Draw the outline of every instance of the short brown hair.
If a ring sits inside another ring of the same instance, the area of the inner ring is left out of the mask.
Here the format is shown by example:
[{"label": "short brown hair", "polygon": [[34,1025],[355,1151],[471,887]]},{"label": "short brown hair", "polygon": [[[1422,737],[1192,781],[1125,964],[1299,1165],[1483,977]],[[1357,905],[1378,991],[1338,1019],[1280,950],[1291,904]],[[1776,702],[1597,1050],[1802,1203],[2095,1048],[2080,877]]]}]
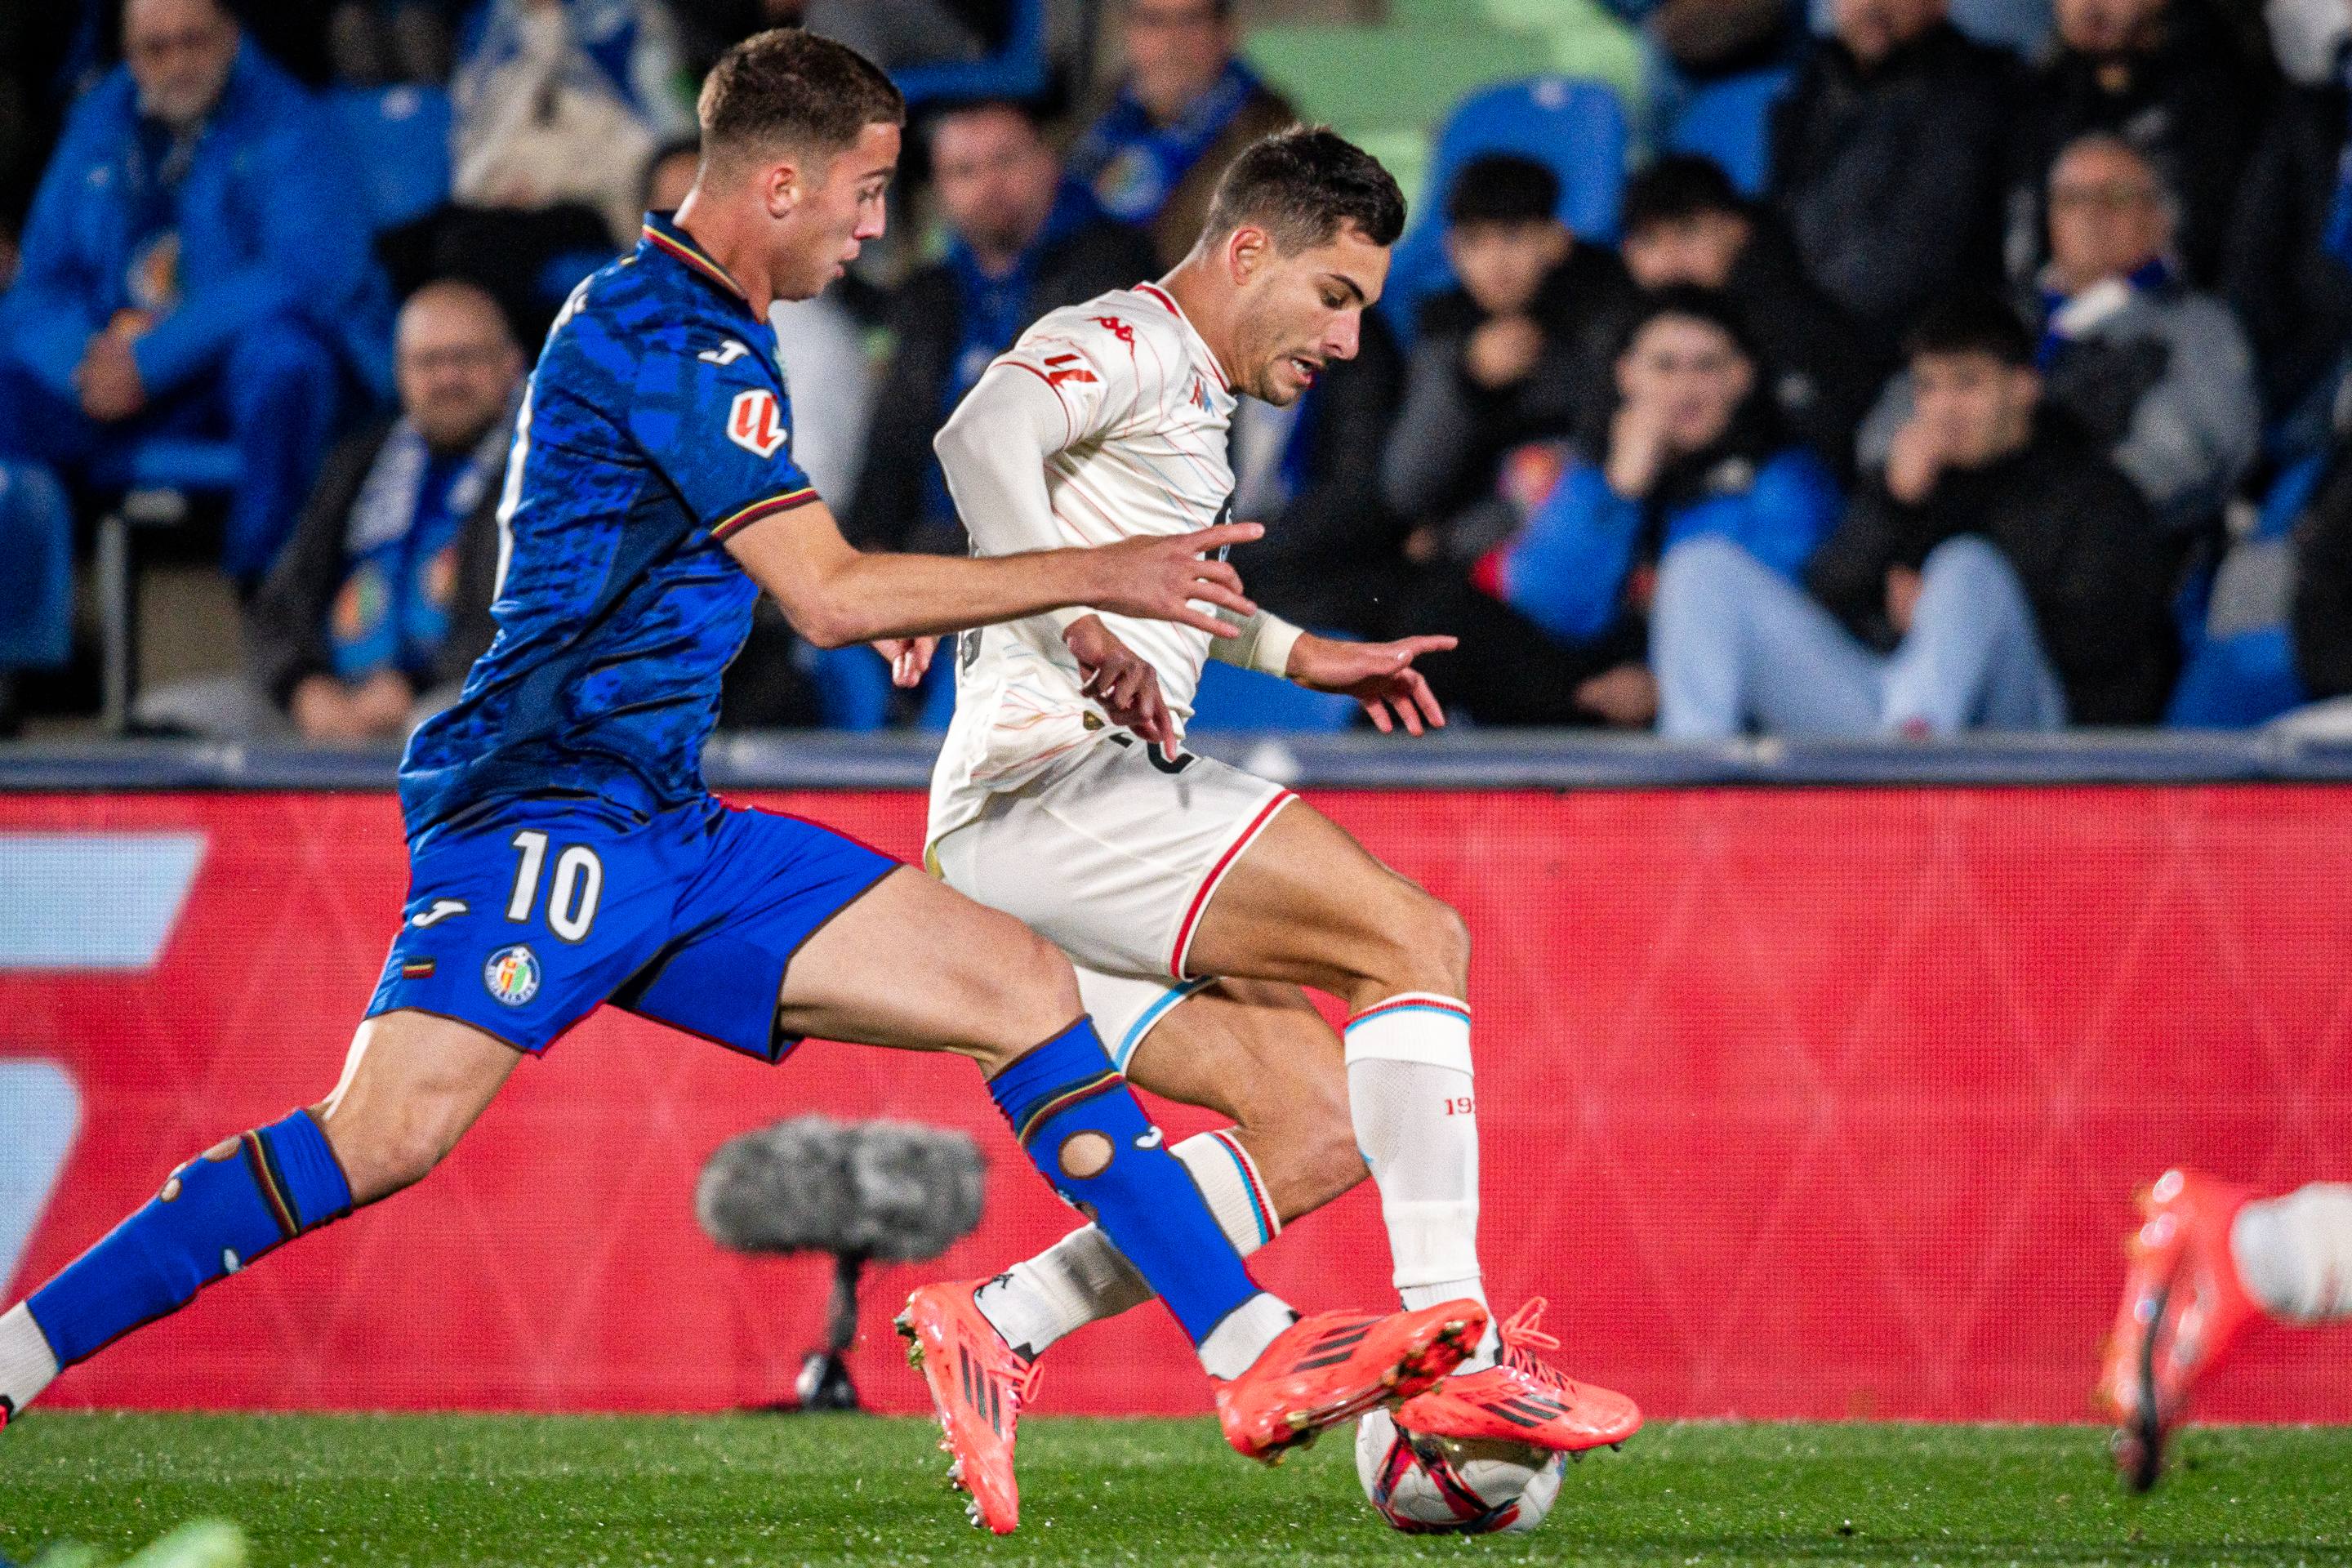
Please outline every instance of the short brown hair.
[{"label": "short brown hair", "polygon": [[1353,224],[1372,244],[1393,246],[1405,226],[1406,204],[1399,186],[1378,160],[1325,126],[1299,126],[1267,135],[1242,152],[1222,175],[1214,194],[1204,233],[1220,237],[1248,223],[1265,228],[1283,250],[1293,252],[1327,244],[1347,225]]},{"label": "short brown hair", "polygon": [[750,149],[787,148],[832,153],[855,145],[866,124],[904,124],[906,111],[903,95],[879,68],[848,47],[793,26],[758,33],[728,48],[710,71],[701,89],[698,109],[706,156],[722,158]]}]

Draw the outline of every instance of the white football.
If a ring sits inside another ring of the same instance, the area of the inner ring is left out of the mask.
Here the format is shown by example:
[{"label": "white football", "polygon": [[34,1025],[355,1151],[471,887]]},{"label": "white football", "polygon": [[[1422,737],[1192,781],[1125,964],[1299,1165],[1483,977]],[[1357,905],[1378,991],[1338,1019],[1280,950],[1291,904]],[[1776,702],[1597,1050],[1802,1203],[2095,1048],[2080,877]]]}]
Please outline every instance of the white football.
[{"label": "white football", "polygon": [[1360,1419],[1356,1452],[1359,1478],[1368,1500],[1395,1530],[1413,1533],[1523,1532],[1535,1529],[1551,1510],[1561,1484],[1565,1455],[1522,1443],[1451,1439],[1411,1434],[1399,1427],[1387,1409],[1376,1409]]}]

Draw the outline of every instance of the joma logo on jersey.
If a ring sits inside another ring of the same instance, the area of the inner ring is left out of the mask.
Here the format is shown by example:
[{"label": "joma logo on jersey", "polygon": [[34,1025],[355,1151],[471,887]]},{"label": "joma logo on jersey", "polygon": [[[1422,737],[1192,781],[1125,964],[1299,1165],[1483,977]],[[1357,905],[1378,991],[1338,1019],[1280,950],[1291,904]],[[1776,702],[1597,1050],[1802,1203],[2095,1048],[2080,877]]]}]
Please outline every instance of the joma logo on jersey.
[{"label": "joma logo on jersey", "polygon": [[779,403],[773,393],[764,389],[751,389],[739,394],[732,402],[728,426],[729,440],[762,458],[772,458],[788,440]]}]

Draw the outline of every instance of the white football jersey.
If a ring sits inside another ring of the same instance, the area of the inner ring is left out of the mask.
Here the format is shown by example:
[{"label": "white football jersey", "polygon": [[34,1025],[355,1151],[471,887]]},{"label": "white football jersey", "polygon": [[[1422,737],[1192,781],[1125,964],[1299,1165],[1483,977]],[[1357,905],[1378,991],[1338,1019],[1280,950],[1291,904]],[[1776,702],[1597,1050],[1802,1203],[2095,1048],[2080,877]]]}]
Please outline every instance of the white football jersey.
[{"label": "white football jersey", "polygon": [[[1236,399],[1208,346],[1166,291],[1149,282],[1047,314],[993,363],[1033,373],[1055,391],[1067,420],[1068,444],[1045,461],[1046,487],[1056,531],[1067,546],[1096,546],[1135,536],[1180,534],[1230,520],[1234,482],[1228,458],[1228,431]],[[1081,693],[1082,677],[1052,617],[1037,616],[963,634],[959,649],[956,712],[933,777],[929,837],[935,839],[975,816],[992,793],[1018,787],[1060,759],[1109,732],[1104,714]],[[1108,628],[1156,670],[1162,695],[1179,731],[1188,719],[1211,641],[1209,634],[1173,623],[1104,615]],[[990,519],[966,517],[976,555],[999,554],[1021,546],[991,536]]]}]

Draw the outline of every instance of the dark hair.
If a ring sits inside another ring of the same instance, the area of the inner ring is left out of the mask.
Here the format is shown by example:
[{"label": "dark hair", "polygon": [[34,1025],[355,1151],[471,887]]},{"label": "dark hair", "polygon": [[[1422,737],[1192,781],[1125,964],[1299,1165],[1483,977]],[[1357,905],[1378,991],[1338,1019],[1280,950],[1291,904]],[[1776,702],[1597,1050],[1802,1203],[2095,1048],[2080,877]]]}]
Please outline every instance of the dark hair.
[{"label": "dark hair", "polygon": [[1244,150],[1224,171],[1216,186],[1204,232],[1218,237],[1251,222],[1266,228],[1282,250],[1292,252],[1328,243],[1346,225],[1354,225],[1375,246],[1393,246],[1405,226],[1406,204],[1399,186],[1378,160],[1325,126],[1296,126],[1266,136]]},{"label": "dark hair", "polygon": [[649,209],[655,178],[661,165],[677,156],[692,156],[699,160],[702,142],[698,134],[689,133],[671,138],[656,146],[646,159],[641,174],[639,207]]},{"label": "dark hair", "polygon": [[1748,205],[1724,170],[1713,159],[1693,154],[1673,154],[1659,159],[1627,183],[1622,201],[1621,232],[1630,237],[1653,226],[1684,222],[1710,214],[1746,216]]},{"label": "dark hair", "polygon": [[1690,284],[1675,284],[1641,292],[1618,318],[1617,330],[1612,339],[1612,362],[1628,353],[1643,331],[1655,321],[1671,316],[1700,321],[1721,330],[1751,364],[1761,363],[1750,330],[1734,300],[1725,291]]},{"label": "dark hair", "polygon": [[[1708,463],[1724,455],[1744,456],[1758,463],[1785,444],[1785,434],[1753,336],[1734,300],[1723,291],[1686,283],[1639,292],[1611,319],[1608,366],[1625,356],[1645,328],[1661,318],[1675,317],[1700,321],[1725,332],[1754,371],[1748,394],[1735,409],[1726,435],[1709,449]],[[1598,462],[1611,450],[1615,416],[1623,405],[1623,393],[1613,374],[1603,374],[1604,395],[1588,400],[1572,434],[1577,447]],[[1671,491],[1698,481],[1699,475],[1678,459],[1660,479]]]},{"label": "dark hair", "polygon": [[728,48],[705,79],[698,105],[703,143],[710,153],[725,156],[749,147],[781,147],[832,153],[855,145],[866,124],[904,124],[906,104],[898,89],[878,68],[847,47],[793,26],[758,33]]},{"label": "dark hair", "polygon": [[[1233,0],[1210,0],[1210,9],[1212,16],[1218,21],[1229,20],[1233,14]],[[1130,0],[1127,9],[1132,9],[1132,0]]]},{"label": "dark hair", "polygon": [[1904,339],[1906,357],[1982,353],[2011,367],[2027,368],[2034,363],[2034,340],[2013,309],[1997,296],[1980,290],[1949,296],[1930,307],[1917,321]]},{"label": "dark hair", "polygon": [[1562,184],[1554,171],[1539,162],[1512,154],[1492,154],[1474,160],[1458,172],[1446,196],[1445,216],[1449,224],[1539,222],[1553,219],[1561,197]]}]

